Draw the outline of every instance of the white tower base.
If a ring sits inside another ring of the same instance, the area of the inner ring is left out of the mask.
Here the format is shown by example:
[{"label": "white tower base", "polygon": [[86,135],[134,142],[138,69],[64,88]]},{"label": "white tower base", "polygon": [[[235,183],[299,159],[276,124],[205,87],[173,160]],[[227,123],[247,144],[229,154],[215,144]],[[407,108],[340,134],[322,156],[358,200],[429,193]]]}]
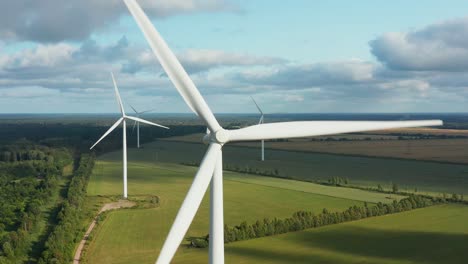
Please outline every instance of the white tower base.
[{"label": "white tower base", "polygon": [[224,231],[223,208],[223,183],[222,152],[220,152],[214,171],[213,177],[211,181],[210,200],[210,218],[209,251],[209,264],[224,264]]},{"label": "white tower base", "polygon": [[124,118],[123,123],[123,198],[126,199],[127,199],[127,151],[126,132],[126,121]]}]

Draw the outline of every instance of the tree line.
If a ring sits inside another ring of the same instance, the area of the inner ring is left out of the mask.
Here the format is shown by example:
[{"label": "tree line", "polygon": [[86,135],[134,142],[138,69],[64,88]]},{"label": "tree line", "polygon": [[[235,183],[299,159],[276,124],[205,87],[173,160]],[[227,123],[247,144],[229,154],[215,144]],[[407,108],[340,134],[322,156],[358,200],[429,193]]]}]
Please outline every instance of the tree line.
[{"label": "tree line", "polygon": [[[279,171],[277,168],[269,169],[264,169],[254,168],[249,166],[241,167],[237,165],[223,164],[223,170],[228,171],[243,173],[255,175],[267,176],[269,177],[284,178],[288,178],[286,177],[281,176]],[[193,166],[197,167],[200,166],[200,162],[182,162],[179,164],[187,166]]]},{"label": "tree line", "polygon": [[[259,220],[251,225],[244,221],[240,225],[232,227],[225,225],[224,230],[224,242],[226,243],[275,235],[328,225],[341,223],[376,216],[378,216],[406,211],[414,209],[421,208],[442,202],[442,200],[435,198],[432,199],[418,195],[412,195],[399,201],[394,200],[393,203],[384,204],[380,202],[374,206],[370,206],[366,203],[361,207],[355,205],[342,212],[332,212],[325,208],[321,213],[315,214],[309,211],[299,211],[295,213],[290,217],[285,219],[280,219],[276,218],[272,219],[267,218]],[[190,238],[190,246],[200,248],[207,247],[209,243],[209,234],[201,238]]]},{"label": "tree line", "polygon": [[95,154],[82,154],[82,155],[79,161],[79,165],[73,176],[68,189],[66,201],[63,204],[58,215],[58,223],[48,238],[41,258],[38,263],[42,264],[51,263],[69,263],[73,260],[73,256],[75,245],[80,239],[83,233],[83,224],[86,216],[84,213],[84,205],[86,193],[86,189],[94,164]]},{"label": "tree line", "polygon": [[[104,134],[108,128],[107,124],[101,125],[100,123],[92,124],[70,123],[48,123],[47,125],[39,123],[0,123],[0,144],[9,144],[9,142],[16,141],[21,139],[28,140],[51,147],[72,147],[83,152],[88,151],[89,147]],[[171,125],[169,130],[164,129],[150,128],[144,130],[140,135],[140,142],[143,143],[153,141],[162,138],[205,132],[206,127],[198,125],[187,125],[181,124],[179,125]],[[117,129],[112,133],[102,142],[96,147],[97,151],[107,151],[116,149],[121,147],[122,135],[122,129]],[[135,136],[136,131],[132,131],[132,126],[127,126],[127,135]],[[129,147],[136,146],[136,140],[128,140]],[[16,159],[19,156],[15,155]],[[12,159],[10,152],[10,159]]]}]

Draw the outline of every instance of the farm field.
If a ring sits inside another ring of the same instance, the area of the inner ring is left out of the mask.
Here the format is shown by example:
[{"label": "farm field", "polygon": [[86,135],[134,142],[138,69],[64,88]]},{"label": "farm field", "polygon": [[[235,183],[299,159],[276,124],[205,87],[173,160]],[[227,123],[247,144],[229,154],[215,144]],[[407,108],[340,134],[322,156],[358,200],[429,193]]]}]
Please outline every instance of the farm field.
[{"label": "farm field", "polygon": [[[277,142],[269,141],[265,142],[265,149],[271,149],[297,151],[352,155],[358,155],[374,157],[380,157],[421,160],[453,163],[468,164],[468,139],[430,139],[408,140],[397,140],[398,137],[390,135],[391,131],[378,134],[355,134],[320,137],[316,138],[325,140],[323,141],[312,141],[309,139],[289,139],[288,142]],[[185,142],[194,142],[199,143],[203,135],[201,134],[194,134],[185,136],[175,137],[164,139],[167,140]],[[447,135],[456,136],[468,136],[468,130],[455,130],[460,132],[456,133],[451,130],[447,130]],[[259,142],[244,142],[232,144],[238,146],[259,147]],[[424,133],[424,129],[414,130],[398,130],[394,133]],[[433,135],[440,135],[441,131],[436,132],[427,133]],[[324,141],[328,138],[335,139],[336,141]],[[344,137],[349,141],[337,141]],[[364,140],[366,137],[373,140]]]},{"label": "farm field", "polygon": [[[458,205],[440,205],[396,214],[365,219],[363,220],[296,232],[227,244],[225,250],[226,263],[349,263],[450,263],[465,263],[468,258],[466,247],[468,239],[468,226],[465,221],[468,217],[468,206]],[[192,249],[178,255],[173,263],[207,263],[207,252],[199,249]]]},{"label": "farm field", "polygon": [[[129,162],[129,198],[133,195],[150,194],[159,196],[161,204],[159,208],[153,209],[141,209],[123,210],[111,212],[105,221],[97,230],[85,256],[89,263],[151,263],[158,253],[195,173],[196,168],[172,164],[153,164],[145,162]],[[236,173],[225,172],[224,191],[225,223],[232,226],[239,224],[243,221],[252,222],[268,217],[285,218],[300,210],[320,211],[324,208],[331,210],[343,210],[352,205],[363,205],[364,201],[371,203],[380,201],[385,202],[392,202],[385,194],[373,193],[357,190],[334,197],[334,187],[326,187],[310,183],[292,181],[289,185],[278,186],[279,182],[287,180],[264,177],[255,177],[250,180],[244,175]],[[120,195],[122,191],[121,168],[120,162],[106,160],[97,162],[88,187],[88,195],[92,198],[98,195]],[[202,236],[208,234],[209,197],[205,194],[205,198],[189,231],[187,236]],[[183,245],[177,253],[183,255],[187,248]],[[341,197],[347,197],[356,199],[346,199]]]},{"label": "farm field", "polygon": [[[278,150],[266,150],[266,161],[259,162],[260,148],[253,148],[227,145],[223,149],[225,165],[243,168],[251,168],[270,171],[274,169],[278,170],[280,176],[292,177],[301,180],[321,180],[325,181],[333,177],[341,177],[350,179],[350,184],[376,187],[379,183],[385,188],[390,188],[392,182],[398,183],[400,190],[414,191],[415,187],[420,192],[437,192],[468,194],[468,165],[397,159],[377,158],[366,157],[302,152]],[[144,145],[143,150],[129,149],[129,161],[163,162],[172,163],[194,162],[198,163],[206,150],[206,146],[202,144],[164,141],[156,141]],[[121,152],[111,152],[101,156],[101,160],[121,160]]]}]

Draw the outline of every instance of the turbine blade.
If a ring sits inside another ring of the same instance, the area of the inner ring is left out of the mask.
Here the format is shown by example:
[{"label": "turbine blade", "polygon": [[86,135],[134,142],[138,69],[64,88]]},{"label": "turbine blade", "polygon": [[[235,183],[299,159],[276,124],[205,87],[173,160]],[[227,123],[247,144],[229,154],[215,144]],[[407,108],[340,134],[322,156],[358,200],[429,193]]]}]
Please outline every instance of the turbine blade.
[{"label": "turbine blade", "polygon": [[180,209],[170,230],[156,263],[159,264],[165,264],[170,263],[185,235],[201,203],[205,193],[209,185],[217,162],[218,156],[221,152],[221,145],[217,144],[210,144],[198,171],[195,176],[194,180],[184,200]]},{"label": "turbine blade", "polygon": [[110,133],[123,121],[123,117],[119,118],[103,135],[90,149],[92,149],[103,139]]},{"label": "turbine blade", "polygon": [[153,108],[153,109],[148,110],[140,112],[139,114],[142,114],[150,112],[157,110]]},{"label": "turbine blade", "polygon": [[131,105],[130,106],[135,113],[138,114],[140,113]]},{"label": "turbine blade", "polygon": [[137,121],[134,121],[134,123],[132,129],[132,133],[133,133],[137,123]]},{"label": "turbine blade", "polygon": [[261,114],[263,117],[263,113],[264,114],[255,100],[252,96],[250,96],[253,101],[255,104],[258,110]]},{"label": "turbine blade", "polygon": [[167,45],[139,5],[135,0],[124,0],[127,7],[139,26],[154,53],[174,85],[192,111],[196,113],[210,128],[214,132],[218,131],[221,127],[196,87],[176,57]]},{"label": "turbine blade", "polygon": [[111,72],[112,79],[115,91],[116,96],[120,111],[121,111],[123,117],[125,114],[125,113],[122,102],[119,91],[118,92],[118,88],[114,77],[113,72]]},{"label": "turbine blade", "polygon": [[155,126],[160,127],[167,129],[169,129],[168,127],[154,123],[137,117],[129,116],[125,116],[125,118],[133,120],[137,122],[139,122]]},{"label": "turbine blade", "polygon": [[424,120],[422,121],[307,121],[285,122],[261,124],[229,131],[229,141],[247,141],[286,138],[306,137],[337,134],[357,132],[379,130],[397,128],[431,126],[439,126],[444,123],[440,120]]}]

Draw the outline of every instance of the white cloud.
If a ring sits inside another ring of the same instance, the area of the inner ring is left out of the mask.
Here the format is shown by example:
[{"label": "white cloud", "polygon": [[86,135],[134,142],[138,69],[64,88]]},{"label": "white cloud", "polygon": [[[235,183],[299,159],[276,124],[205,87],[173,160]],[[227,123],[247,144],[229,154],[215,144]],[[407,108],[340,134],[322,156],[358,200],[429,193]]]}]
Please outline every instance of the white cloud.
[{"label": "white cloud", "polygon": [[72,54],[76,51],[76,48],[68,44],[60,43],[58,44],[48,45],[44,45],[40,44],[36,47],[32,49],[26,49],[14,54],[8,55],[9,54],[0,56],[0,68],[29,67],[55,67],[66,64],[71,62],[72,58]]},{"label": "white cloud", "polygon": [[286,95],[284,99],[287,102],[300,102],[304,101],[304,97],[300,95]]},{"label": "white cloud", "polygon": [[[228,52],[220,50],[198,49],[189,49],[178,54],[177,56],[181,63],[188,73],[195,73],[208,71],[215,68],[242,66],[254,66],[261,65],[270,66],[284,63],[287,61],[280,58],[256,56],[248,54],[236,53]],[[123,71],[129,73],[134,73],[141,71],[149,70],[154,71],[154,67],[159,65],[158,61],[151,51],[146,51],[141,53],[134,59],[128,63],[124,64]]]},{"label": "white cloud", "polygon": [[231,10],[235,10],[239,9],[232,4],[224,0],[161,0],[157,1],[151,0],[141,0],[138,1],[143,8],[152,14],[159,16],[165,16],[174,15],[182,13],[207,12],[227,11]]},{"label": "white cloud", "polygon": [[371,52],[384,64],[393,69],[400,70],[423,71],[461,71],[468,70],[468,17],[459,19],[447,21],[431,25],[419,30],[408,32],[394,32],[386,33],[374,40],[370,41]]},{"label": "white cloud", "polygon": [[338,62],[329,62],[310,64],[290,64],[281,66],[273,71],[268,69],[264,72],[246,73],[241,74],[239,78],[245,82],[250,82],[256,84],[301,88],[307,88],[316,86],[327,85],[348,84],[360,82],[367,82],[372,80],[376,66],[372,63],[354,59]]},{"label": "white cloud", "polygon": [[421,92],[425,92],[429,90],[430,86],[430,85],[427,81],[419,80],[396,80],[394,81],[378,84],[378,88],[379,87],[383,89],[398,89],[415,90]]},{"label": "white cloud", "polygon": [[29,86],[31,87],[20,87],[12,88],[0,89],[0,98],[4,99],[17,98],[15,99],[22,98],[46,97],[52,96],[57,96],[60,92],[54,89],[50,89],[41,87],[33,86]]},{"label": "white cloud", "polygon": [[[47,43],[68,40],[85,40],[95,32],[115,25],[119,18],[123,15],[127,16],[129,13],[122,0],[50,0],[33,1],[29,0],[16,0],[12,1],[1,1],[0,6],[0,37],[4,40],[23,40]],[[151,17],[164,17],[187,13],[235,11],[239,10],[234,5],[224,0],[140,0],[141,5]]]}]

